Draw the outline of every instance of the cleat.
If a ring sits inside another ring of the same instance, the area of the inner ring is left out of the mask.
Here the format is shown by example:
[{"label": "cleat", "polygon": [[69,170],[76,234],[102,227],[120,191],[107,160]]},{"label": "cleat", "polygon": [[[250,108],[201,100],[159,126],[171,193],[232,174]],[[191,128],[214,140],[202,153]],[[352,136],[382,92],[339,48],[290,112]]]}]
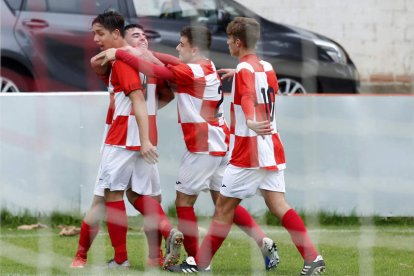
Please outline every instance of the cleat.
[{"label": "cleat", "polygon": [[176,265],[167,267],[167,270],[171,272],[180,273],[196,273],[200,272],[195,261],[193,257],[188,257],[183,263]]},{"label": "cleat", "polygon": [[305,262],[302,270],[300,275],[312,276],[315,275],[320,275],[325,272],[326,266],[325,268],[325,263],[321,255],[318,255],[316,259],[314,261],[310,262]]},{"label": "cleat", "polygon": [[268,270],[276,269],[279,263],[279,258],[276,244],[270,238],[264,237],[262,245],[261,250],[264,260],[265,265],[265,269]]},{"label": "cleat", "polygon": [[175,265],[178,263],[181,255],[181,248],[183,241],[183,234],[178,230],[174,228],[172,228],[170,232],[169,236],[166,240],[165,244],[166,248],[166,252],[164,262],[162,266],[165,270],[168,267]]},{"label": "cleat", "polygon": [[107,267],[110,269],[126,269],[130,268],[130,265],[128,260],[125,260],[122,264],[118,264],[114,259],[111,260],[107,262]]},{"label": "cleat", "polygon": [[79,256],[76,256],[72,261],[71,266],[70,264],[70,268],[84,268],[86,266],[87,260],[86,258],[83,258]]}]

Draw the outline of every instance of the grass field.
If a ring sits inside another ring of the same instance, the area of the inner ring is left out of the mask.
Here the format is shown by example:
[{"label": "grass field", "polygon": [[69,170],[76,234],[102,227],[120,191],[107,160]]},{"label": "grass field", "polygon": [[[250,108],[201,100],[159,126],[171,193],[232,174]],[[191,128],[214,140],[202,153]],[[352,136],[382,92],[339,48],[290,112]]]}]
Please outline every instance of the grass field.
[{"label": "grass field", "polygon": [[[62,237],[58,236],[59,229],[54,228],[24,231],[3,227],[1,228],[0,251],[0,275],[26,275],[30,274],[55,275],[116,275],[172,275],[169,273],[157,270],[146,271],[144,266],[147,249],[146,241],[143,233],[139,229],[142,222],[133,220],[129,223],[132,227],[128,233],[128,250],[129,258],[132,268],[128,271],[107,271],[104,267],[105,261],[112,257],[113,251],[105,228],[100,232],[91,249],[88,260],[88,268],[80,270],[72,270],[68,268],[77,246],[78,236],[72,237]],[[327,275],[414,275],[414,230],[412,226],[403,226],[335,226],[309,227],[309,233],[327,262]],[[264,226],[265,233],[277,242],[281,259],[281,263],[276,271],[265,272],[261,255],[257,245],[240,230],[234,226],[229,237],[218,252],[213,261],[212,268],[214,275],[298,275],[303,264],[302,260],[292,243],[286,231],[280,226]],[[208,225],[203,223],[203,228]]]}]

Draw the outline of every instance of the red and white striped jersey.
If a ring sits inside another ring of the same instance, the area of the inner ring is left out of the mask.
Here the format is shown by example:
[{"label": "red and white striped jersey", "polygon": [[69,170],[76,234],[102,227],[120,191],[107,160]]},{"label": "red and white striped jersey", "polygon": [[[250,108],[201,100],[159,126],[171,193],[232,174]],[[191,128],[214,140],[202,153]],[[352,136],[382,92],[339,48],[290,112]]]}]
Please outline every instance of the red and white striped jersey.
[{"label": "red and white striped jersey", "polygon": [[[237,66],[235,75],[233,79],[231,98],[231,107],[230,146],[231,156],[230,163],[235,166],[245,168],[260,168],[270,170],[281,170],[286,167],[284,150],[283,145],[277,132],[275,113],[275,96],[278,90],[278,85],[276,75],[270,63],[261,60],[255,55],[247,55],[241,58],[240,62]],[[273,128],[273,135],[259,136],[252,130],[247,127],[246,122],[246,117],[241,105],[241,99],[246,96],[254,102],[254,120],[259,121],[270,120]]]},{"label": "red and white striped jersey", "polygon": [[178,121],[182,129],[186,146],[189,152],[208,154],[216,156],[224,156],[228,150],[229,136],[229,131],[224,118],[222,105],[223,99],[223,95],[221,89],[221,80],[212,61],[206,59],[190,64],[181,64],[169,67],[173,71],[177,89]]},{"label": "red and white striped jersey", "polygon": [[106,123],[108,130],[104,144],[125,148],[129,150],[140,150],[141,143],[139,137],[139,131],[135,116],[132,107],[132,103],[127,94],[135,90],[142,90],[146,99],[148,113],[149,127],[149,136],[151,142],[155,147],[157,144],[157,134],[156,115],[158,107],[157,94],[157,82],[155,78],[147,78],[141,73],[138,74],[134,69],[122,61],[117,60],[112,65],[112,69],[108,79],[108,90],[110,94],[110,103],[107,114]]}]

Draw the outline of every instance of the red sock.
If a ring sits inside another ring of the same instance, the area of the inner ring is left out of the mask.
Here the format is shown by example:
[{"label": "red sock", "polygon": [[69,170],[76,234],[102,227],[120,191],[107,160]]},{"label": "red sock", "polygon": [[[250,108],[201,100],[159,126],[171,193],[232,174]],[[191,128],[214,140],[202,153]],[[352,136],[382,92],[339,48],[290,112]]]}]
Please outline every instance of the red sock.
[{"label": "red sock", "polygon": [[267,236],[266,235],[247,210],[243,207],[239,205],[238,205],[235,210],[233,221],[237,226],[238,226],[246,233],[255,240],[259,247],[261,247],[263,238]]},{"label": "red sock", "polygon": [[197,264],[199,269],[204,269],[209,266],[213,257],[217,251],[220,247],[227,236],[231,228],[232,224],[225,224],[218,222],[213,219],[210,226],[208,233],[204,239],[197,254],[196,259]]},{"label": "red sock", "polygon": [[139,195],[137,199],[136,199],[134,203],[134,207],[147,219],[153,223],[151,223],[152,227],[159,230],[164,238],[168,238],[170,231],[172,227],[159,202],[149,196],[143,195]]},{"label": "red sock", "polygon": [[188,256],[197,256],[198,248],[198,243],[199,235],[196,215],[192,206],[187,206],[183,207],[176,207],[178,220],[178,230],[182,232],[184,236],[183,244]]},{"label": "red sock", "polygon": [[153,229],[150,227],[146,226],[144,221],[144,232],[146,236],[148,245],[148,257],[151,259],[155,259],[160,257],[160,253],[162,240],[162,236],[159,230],[157,229]]},{"label": "red sock", "polygon": [[96,226],[92,226],[88,225],[85,221],[82,221],[81,229],[80,234],[76,256],[82,258],[87,259],[87,254],[89,249],[99,230],[99,224]]},{"label": "red sock", "polygon": [[122,201],[110,202],[106,202],[107,226],[112,245],[115,251],[115,255],[114,259],[116,263],[120,264],[127,260],[126,238],[127,230],[127,218],[125,206],[123,199]]},{"label": "red sock", "polygon": [[307,233],[307,231],[302,219],[295,211],[294,209],[289,209],[285,214],[282,219],[282,224],[290,234],[293,242],[302,256],[305,261],[308,262],[312,261],[319,255],[315,248]]}]

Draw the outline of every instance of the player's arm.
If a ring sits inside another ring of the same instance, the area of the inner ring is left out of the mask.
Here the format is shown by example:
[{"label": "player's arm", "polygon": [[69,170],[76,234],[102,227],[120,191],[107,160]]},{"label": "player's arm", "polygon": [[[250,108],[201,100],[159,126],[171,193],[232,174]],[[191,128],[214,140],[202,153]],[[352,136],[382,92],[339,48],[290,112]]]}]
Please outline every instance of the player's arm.
[{"label": "player's arm", "polygon": [[109,74],[109,68],[108,64],[101,65],[104,58],[101,51],[101,53],[98,54],[94,56],[90,59],[90,63],[92,68],[97,75],[101,77],[107,77]]},{"label": "player's arm", "polygon": [[253,73],[245,69],[241,69],[238,73],[235,81],[240,93],[241,97],[241,106],[246,119],[246,123],[247,127],[254,131],[259,135],[267,135],[272,134],[272,129],[270,121],[267,120],[263,121],[256,121],[254,117],[255,107],[256,102],[254,85],[255,81]]},{"label": "player's arm", "polygon": [[158,109],[161,109],[174,99],[174,93],[171,88],[166,82],[162,80],[158,80],[157,82],[158,96]]},{"label": "player's arm", "polygon": [[176,57],[168,54],[157,52],[152,51],[154,52],[152,52],[154,56],[155,57],[165,64],[168,65],[177,65],[182,63],[179,58]]},{"label": "player's arm", "polygon": [[217,70],[217,73],[222,74],[221,79],[223,80],[227,80],[225,79],[231,80],[235,74],[235,69],[227,69],[224,68]]},{"label": "player's arm", "polygon": [[123,51],[116,51],[115,55],[116,59],[122,60],[131,66],[149,77],[151,76],[160,79],[170,81],[174,80],[174,74],[167,67],[158,65],[151,63],[144,59],[132,55],[127,52]]},{"label": "player's arm", "polygon": [[156,147],[154,147],[150,141],[149,136],[149,131],[148,114],[147,107],[144,96],[141,90],[133,90],[128,95],[132,103],[132,108],[134,112],[137,123],[139,130],[139,136],[141,144],[141,148],[140,152],[143,157],[145,161],[151,164],[158,162],[158,155],[156,151]]},{"label": "player's arm", "polygon": [[170,81],[174,81],[174,76],[173,72],[166,67],[153,64],[149,62],[144,59],[137,57],[125,51],[120,50],[111,48],[99,54],[103,56],[102,64],[106,64],[109,61],[113,60],[118,59],[123,61],[135,69],[135,70],[144,74],[148,77],[154,77],[165,80]]},{"label": "player's arm", "polygon": [[137,47],[128,46],[124,46],[124,47],[118,49],[128,52],[137,57],[140,57],[154,64],[161,65],[159,66],[164,66],[165,64],[155,57],[152,52],[147,49],[145,49]]}]

